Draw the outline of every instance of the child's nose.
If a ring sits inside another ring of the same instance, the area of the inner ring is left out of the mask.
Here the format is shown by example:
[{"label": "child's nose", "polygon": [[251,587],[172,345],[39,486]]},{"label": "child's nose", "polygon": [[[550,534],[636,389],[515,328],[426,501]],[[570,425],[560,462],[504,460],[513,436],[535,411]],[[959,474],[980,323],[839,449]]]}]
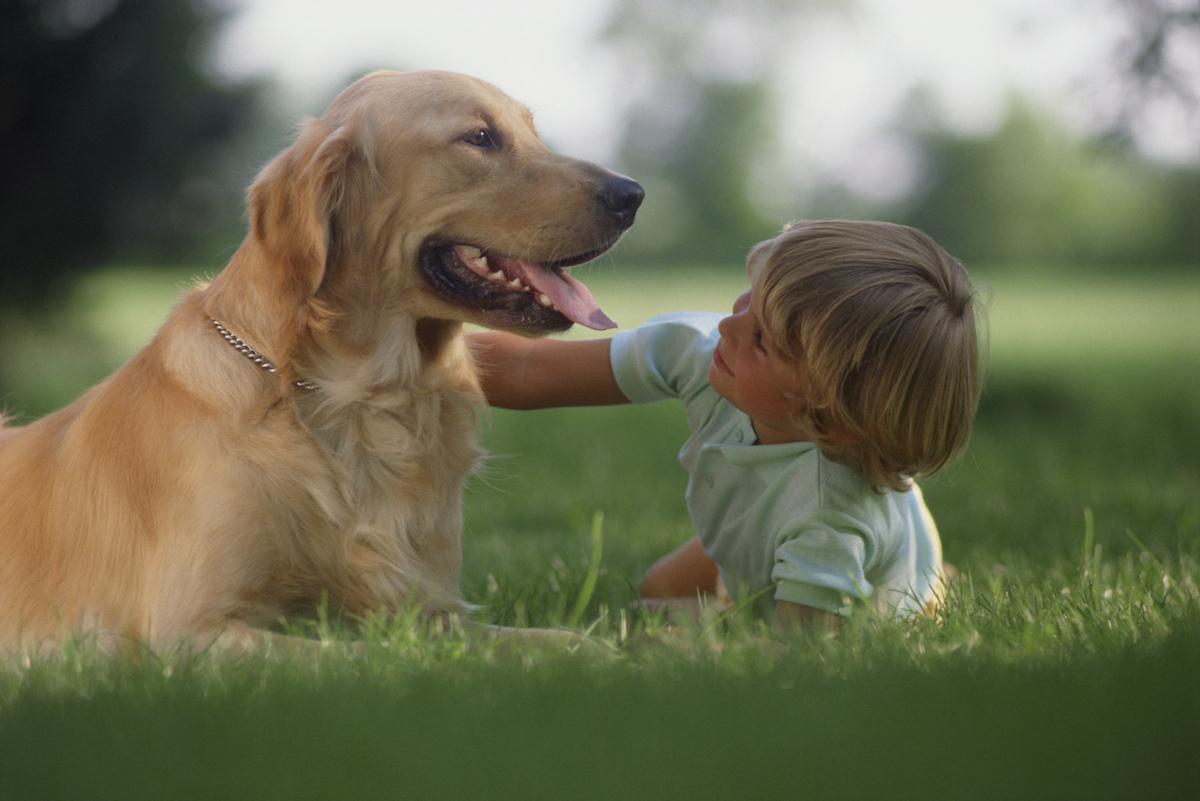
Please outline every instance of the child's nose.
[{"label": "child's nose", "polygon": [[739,321],[744,318],[745,314],[740,311],[722,318],[718,326],[718,332],[722,338],[728,341],[731,345],[735,345],[739,338]]}]

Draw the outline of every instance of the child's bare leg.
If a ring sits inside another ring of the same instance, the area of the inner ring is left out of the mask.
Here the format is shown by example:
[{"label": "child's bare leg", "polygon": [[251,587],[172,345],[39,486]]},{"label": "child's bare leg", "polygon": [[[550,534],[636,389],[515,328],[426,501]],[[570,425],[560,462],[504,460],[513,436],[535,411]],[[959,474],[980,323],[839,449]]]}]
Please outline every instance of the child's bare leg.
[{"label": "child's bare leg", "polygon": [[668,619],[700,619],[703,606],[715,600],[718,591],[719,575],[716,563],[704,553],[699,537],[692,539],[673,550],[655,562],[648,571],[640,588],[640,602],[643,607],[664,613]]},{"label": "child's bare leg", "polygon": [[700,540],[696,537],[678,547],[655,562],[648,571],[641,585],[639,595],[642,600],[673,599],[682,598],[694,600],[699,596],[710,595],[716,592],[718,573],[716,563],[704,553]]}]

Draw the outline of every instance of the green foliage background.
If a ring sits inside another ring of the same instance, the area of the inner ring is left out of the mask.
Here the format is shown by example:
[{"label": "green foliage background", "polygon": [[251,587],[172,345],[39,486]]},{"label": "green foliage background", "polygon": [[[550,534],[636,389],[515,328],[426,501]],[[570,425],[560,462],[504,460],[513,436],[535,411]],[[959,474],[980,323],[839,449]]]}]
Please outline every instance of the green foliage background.
[{"label": "green foliage background", "polygon": [[208,3],[188,1],[162,3],[155,0],[13,0],[0,7],[0,168],[6,186],[0,197],[0,310],[47,300],[67,277],[101,266],[116,258],[168,262],[207,253],[212,242],[241,227],[241,186],[251,170],[238,161],[251,153],[249,130],[265,122],[266,99],[259,84],[221,80],[208,68],[209,48],[227,15]]}]

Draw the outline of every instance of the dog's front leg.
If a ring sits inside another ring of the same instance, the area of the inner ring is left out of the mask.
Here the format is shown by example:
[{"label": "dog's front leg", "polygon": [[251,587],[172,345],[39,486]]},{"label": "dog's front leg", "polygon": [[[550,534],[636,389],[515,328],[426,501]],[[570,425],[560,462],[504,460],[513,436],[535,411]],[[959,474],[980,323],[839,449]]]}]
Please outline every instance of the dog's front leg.
[{"label": "dog's front leg", "polygon": [[193,647],[199,651],[207,651],[217,655],[237,658],[251,656],[316,659],[326,654],[357,657],[363,654],[364,644],[358,641],[330,641],[316,640],[273,632],[251,626],[241,621],[230,621],[219,631],[195,637],[192,641]]},{"label": "dog's front leg", "polygon": [[464,628],[469,635],[477,636],[491,643],[502,653],[578,653],[597,658],[613,658],[616,654],[616,650],[603,641],[581,632],[567,629],[522,628],[467,622]]}]

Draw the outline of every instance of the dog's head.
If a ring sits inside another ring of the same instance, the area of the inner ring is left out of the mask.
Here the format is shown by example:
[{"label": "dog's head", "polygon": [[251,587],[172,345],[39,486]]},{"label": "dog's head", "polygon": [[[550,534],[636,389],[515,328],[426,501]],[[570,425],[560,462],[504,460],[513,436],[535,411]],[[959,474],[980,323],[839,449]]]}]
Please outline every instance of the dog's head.
[{"label": "dog's head", "polygon": [[334,312],[365,308],[398,311],[410,316],[458,320],[531,334],[567,329],[574,321],[596,329],[613,327],[582,284],[564,269],[591,260],[611,247],[632,223],[644,192],[636,182],[591,164],[551,153],[537,136],[530,112],[498,89],[474,78],[443,72],[379,73],[367,76],[340,93],[323,117],[305,125],[295,144],[264,169],[250,191],[251,233],[286,273],[289,290]]}]

